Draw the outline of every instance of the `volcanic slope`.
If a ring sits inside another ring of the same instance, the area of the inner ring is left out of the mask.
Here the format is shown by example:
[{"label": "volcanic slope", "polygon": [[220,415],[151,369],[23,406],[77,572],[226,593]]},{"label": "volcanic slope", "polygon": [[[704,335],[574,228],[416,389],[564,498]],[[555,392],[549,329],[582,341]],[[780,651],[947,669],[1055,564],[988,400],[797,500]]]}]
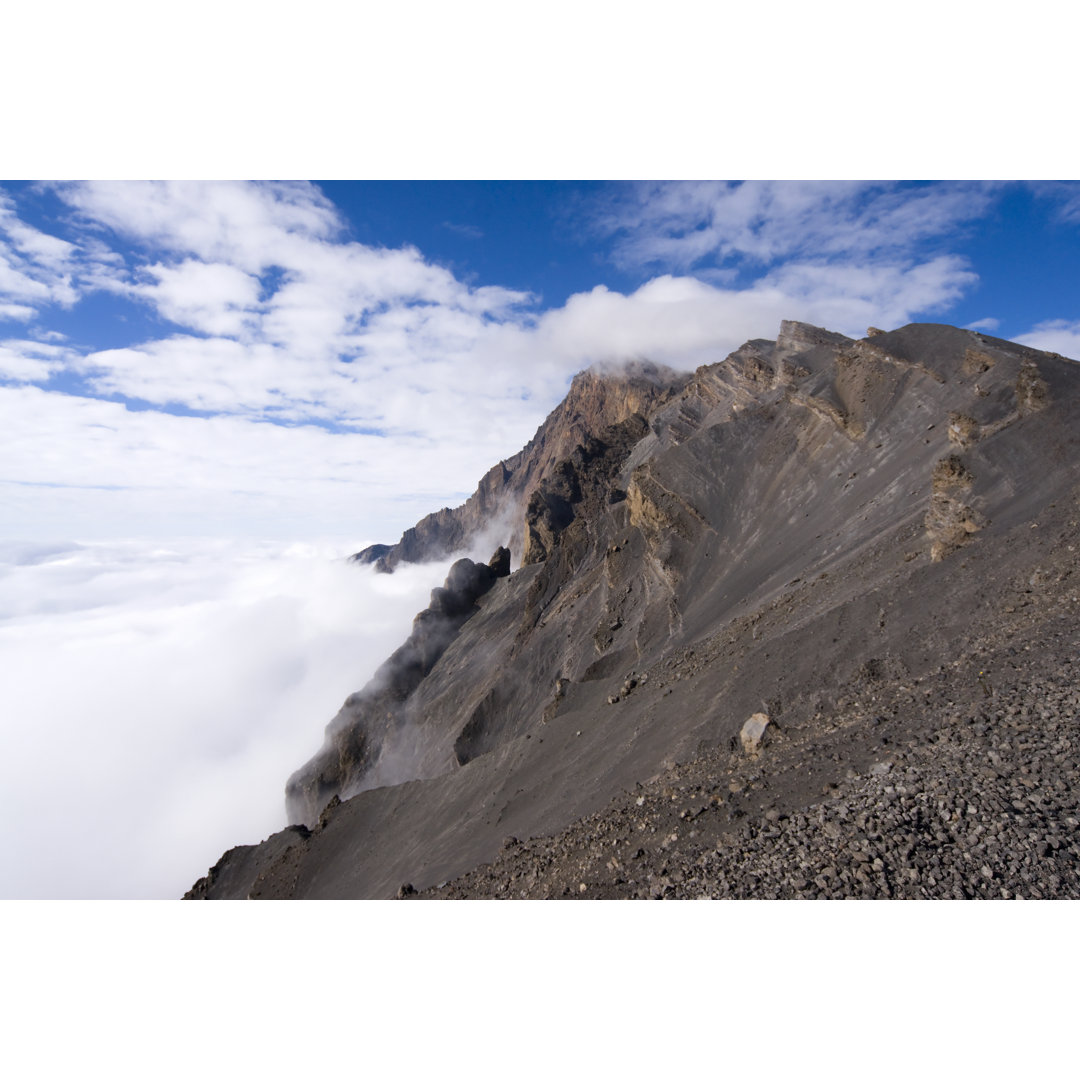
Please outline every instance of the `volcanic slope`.
[{"label": "volcanic slope", "polygon": [[[645,842],[639,872],[597,862],[611,895],[683,895],[661,880],[669,849],[688,829],[657,837],[666,819],[640,808],[678,781],[665,805],[706,791],[694,833],[712,846],[679,867],[700,895],[902,895],[868,890],[860,877],[816,874],[804,881],[814,858],[795,841],[825,827],[823,801],[838,793],[867,805],[829,824],[829,841],[865,830],[878,799],[916,799],[920,775],[951,787],[951,796],[986,779],[978,769],[992,768],[1010,795],[998,812],[1019,815],[1033,789],[1045,814],[1036,827],[995,842],[1023,868],[1024,843],[1050,847],[1062,862],[1041,889],[1067,895],[1076,877],[1075,694],[1059,685],[1076,637],[1078,580],[1072,575],[1080,521],[1080,368],[1073,361],[949,326],[916,324],[858,341],[804,324],[785,322],[776,341],[750,341],[725,360],[688,376],[648,369],[649,392],[630,402],[617,377],[589,376],[609,404],[574,431],[573,447],[561,458],[549,457],[522,484],[515,536],[523,564],[511,575],[498,552],[489,568],[464,560],[454,568],[445,592],[480,582],[450,602],[438,589],[429,612],[451,614],[437,646],[388,700],[385,677],[352,698],[316,757],[289,781],[291,826],[259,845],[231,849],[188,895],[194,897],[393,897],[403,885],[428,891],[484,864],[468,885],[428,895],[577,895],[600,835],[627,846],[627,835],[605,829],[637,810]],[[913,883],[920,895],[989,895],[976,887],[1000,871],[969,860]],[[802,877],[754,870],[750,850],[764,850],[762,867],[783,861],[783,843],[797,843],[808,868]],[[958,739],[962,752],[936,753],[943,725],[968,718],[985,744]],[[910,759],[904,795],[873,786],[908,759],[884,758],[900,739]],[[768,716],[764,741],[747,752],[738,742],[743,725],[756,712]],[[530,845],[557,845],[518,876],[503,872]],[[916,828],[902,803],[875,827],[899,835]],[[1057,687],[1034,702],[1024,696],[1025,667],[1039,657],[1038,686]],[[972,816],[994,812],[973,800]],[[549,417],[546,442],[560,432]]]}]

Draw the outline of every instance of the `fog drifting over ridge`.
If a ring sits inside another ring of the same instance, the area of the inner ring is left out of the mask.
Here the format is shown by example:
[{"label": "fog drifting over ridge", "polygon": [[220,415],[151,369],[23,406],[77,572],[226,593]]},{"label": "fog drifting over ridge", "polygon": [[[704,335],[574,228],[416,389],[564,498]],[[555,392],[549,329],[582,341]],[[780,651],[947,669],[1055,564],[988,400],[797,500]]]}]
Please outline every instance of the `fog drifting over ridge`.
[{"label": "fog drifting over ridge", "polygon": [[323,728],[349,693],[359,688],[408,633],[411,621],[445,577],[450,562],[406,567],[389,576],[341,560],[348,551],[326,544],[253,544],[236,541],[190,541],[174,544],[120,541],[96,544],[3,542],[0,550],[0,812],[9,824],[13,847],[0,874],[0,896],[7,898],[177,898],[231,846],[258,841],[285,826],[284,780],[321,745]]}]

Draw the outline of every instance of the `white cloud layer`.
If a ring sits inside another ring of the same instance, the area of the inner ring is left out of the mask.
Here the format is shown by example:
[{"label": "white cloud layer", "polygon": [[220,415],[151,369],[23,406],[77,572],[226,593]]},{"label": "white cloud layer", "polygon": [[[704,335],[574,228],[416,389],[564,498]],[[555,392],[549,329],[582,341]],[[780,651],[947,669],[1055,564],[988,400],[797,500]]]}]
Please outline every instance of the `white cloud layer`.
[{"label": "white cloud layer", "polygon": [[8,826],[7,850],[0,872],[0,898],[178,897],[231,846],[259,841],[285,825],[283,785],[289,774],[320,747],[323,728],[348,694],[362,686],[389,652],[387,643],[404,640],[413,617],[446,574],[447,564],[407,569],[390,576],[343,563],[325,546],[238,545],[221,542],[160,546],[115,543],[0,544],[0,814]]},{"label": "white cloud layer", "polygon": [[477,466],[499,460],[499,444],[483,439],[439,445],[438,431],[392,440],[364,433],[334,433],[315,426],[285,427],[227,416],[203,418],[171,415],[153,410],[133,411],[118,403],[47,392],[37,387],[0,387],[0,428],[4,433],[0,489],[6,512],[0,519],[0,537],[15,539],[101,539],[136,536],[242,536],[291,539],[333,535],[356,545],[396,536],[448,496],[462,501],[479,475]]}]

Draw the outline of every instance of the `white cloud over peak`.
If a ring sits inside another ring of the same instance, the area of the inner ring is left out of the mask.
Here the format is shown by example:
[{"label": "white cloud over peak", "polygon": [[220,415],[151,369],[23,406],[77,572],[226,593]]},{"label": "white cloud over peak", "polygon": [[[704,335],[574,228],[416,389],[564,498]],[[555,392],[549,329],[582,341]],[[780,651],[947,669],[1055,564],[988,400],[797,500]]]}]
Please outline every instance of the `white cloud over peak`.
[{"label": "white cloud over peak", "polygon": [[718,286],[690,276],[661,275],[626,295],[601,286],[571,297],[563,307],[548,311],[527,327],[504,326],[492,342],[503,355],[522,357],[525,364],[543,358],[569,372],[592,363],[616,363],[631,357],[644,357],[680,368],[716,362],[750,338],[774,338],[783,319],[803,320],[854,336],[864,336],[868,325],[897,326],[911,321],[918,312],[940,310],[978,280],[963,259],[944,256],[926,263],[903,266],[871,263],[846,266],[808,262],[784,264],[743,289]]}]

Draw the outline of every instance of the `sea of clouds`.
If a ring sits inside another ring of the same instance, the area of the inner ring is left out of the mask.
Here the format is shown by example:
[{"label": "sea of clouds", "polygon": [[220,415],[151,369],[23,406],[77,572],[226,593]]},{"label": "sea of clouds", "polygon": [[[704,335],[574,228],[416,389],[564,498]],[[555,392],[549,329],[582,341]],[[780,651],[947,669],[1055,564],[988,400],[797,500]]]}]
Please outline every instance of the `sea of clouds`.
[{"label": "sea of clouds", "polygon": [[326,722],[407,635],[412,619],[445,576],[449,563],[405,567],[387,576],[345,561],[342,545],[185,540],[174,543],[123,541],[48,543],[0,541],[0,817],[7,829],[6,855],[0,868],[0,896],[7,898],[164,898],[181,896],[229,847],[259,841],[285,826],[283,788],[288,775],[318,750]]}]

